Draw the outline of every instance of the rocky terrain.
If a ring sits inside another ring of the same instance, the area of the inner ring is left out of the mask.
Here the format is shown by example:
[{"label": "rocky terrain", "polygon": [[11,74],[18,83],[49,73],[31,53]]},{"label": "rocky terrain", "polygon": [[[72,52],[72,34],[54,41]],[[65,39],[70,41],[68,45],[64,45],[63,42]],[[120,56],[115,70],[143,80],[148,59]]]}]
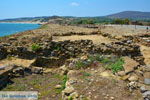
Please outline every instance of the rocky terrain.
[{"label": "rocky terrain", "polygon": [[72,26],[52,24],[44,24],[41,28],[34,30],[28,31],[13,35],[0,38],[0,87],[1,91],[39,91],[39,100],[150,100],[150,32],[143,29],[130,29],[121,27],[117,28],[112,26]]}]

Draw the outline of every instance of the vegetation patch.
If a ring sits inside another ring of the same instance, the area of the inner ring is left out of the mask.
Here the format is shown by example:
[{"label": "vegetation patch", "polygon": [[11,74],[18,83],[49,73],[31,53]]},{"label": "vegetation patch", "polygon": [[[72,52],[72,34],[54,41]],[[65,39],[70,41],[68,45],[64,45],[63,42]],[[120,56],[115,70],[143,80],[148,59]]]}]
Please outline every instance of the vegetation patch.
[{"label": "vegetation patch", "polygon": [[106,69],[112,70],[113,73],[115,73],[119,71],[123,70],[123,68],[124,60],[121,58],[116,56],[110,55],[112,56],[108,56],[96,54],[94,55],[89,55],[87,59],[86,60],[82,60],[80,59],[75,63],[75,67],[78,69],[90,67],[91,65],[98,66],[100,65],[98,64],[102,64]]},{"label": "vegetation patch", "polygon": [[43,25],[38,29],[47,29],[49,27],[47,26],[49,25],[45,24]]},{"label": "vegetation patch", "polygon": [[33,51],[37,51],[41,49],[41,46],[38,44],[34,44],[31,46],[32,50]]},{"label": "vegetation patch", "polygon": [[62,88],[56,89],[56,93],[60,94],[66,87],[66,83],[68,79],[67,76],[68,75],[64,75],[62,78],[61,87]]},{"label": "vegetation patch", "polygon": [[77,69],[86,68],[87,66],[87,65],[84,61],[80,61],[80,60],[76,62],[75,66]]},{"label": "vegetation patch", "polygon": [[[39,100],[43,99],[47,97],[52,98],[53,96],[54,95],[61,99],[61,92],[63,88],[64,90],[65,84],[67,79],[66,76],[63,76],[58,74],[54,74],[48,73],[50,74],[38,75],[34,75],[26,76],[22,78],[16,78],[12,79],[13,83],[14,84],[9,84],[3,89],[0,91],[38,91],[39,93]],[[57,92],[60,90],[56,90],[55,87],[58,83],[59,85],[61,82],[62,88],[60,92]]]},{"label": "vegetation patch", "polygon": [[83,76],[87,77],[91,76],[91,74],[86,72],[83,72]]},{"label": "vegetation patch", "polygon": [[111,69],[113,73],[115,73],[119,71],[123,70],[123,68],[124,60],[121,58],[120,58],[116,60],[116,62],[109,64],[111,65],[106,65],[105,68],[110,69]]}]

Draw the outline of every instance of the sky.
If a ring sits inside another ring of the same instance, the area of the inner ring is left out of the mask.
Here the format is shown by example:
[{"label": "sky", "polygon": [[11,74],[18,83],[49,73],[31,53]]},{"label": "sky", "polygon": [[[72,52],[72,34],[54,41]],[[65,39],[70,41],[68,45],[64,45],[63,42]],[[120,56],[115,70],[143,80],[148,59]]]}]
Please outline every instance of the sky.
[{"label": "sky", "polygon": [[55,15],[62,16],[78,16],[76,17],[83,16],[103,16],[119,12],[124,11],[137,11],[150,12],[150,0],[0,0],[0,19],[12,18],[25,17],[47,16],[51,16]]}]

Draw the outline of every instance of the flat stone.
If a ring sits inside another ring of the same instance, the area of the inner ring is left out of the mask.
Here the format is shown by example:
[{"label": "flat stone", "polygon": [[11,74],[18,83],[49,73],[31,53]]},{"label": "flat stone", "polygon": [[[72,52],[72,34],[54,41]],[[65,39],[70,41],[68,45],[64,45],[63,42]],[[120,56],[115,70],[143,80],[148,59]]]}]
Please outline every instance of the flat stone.
[{"label": "flat stone", "polygon": [[148,90],[144,87],[146,86],[141,86],[140,89],[141,92],[143,93],[147,91]]},{"label": "flat stone", "polygon": [[71,97],[74,99],[78,98],[79,96],[77,92],[73,92],[70,96]]},{"label": "flat stone", "polygon": [[6,72],[11,71],[13,70],[15,66],[13,65],[1,65],[0,68],[0,75],[1,75]]},{"label": "flat stone", "polygon": [[132,75],[127,79],[130,81],[138,81],[138,77],[135,73],[134,75]]},{"label": "flat stone", "polygon": [[125,63],[124,64],[123,66],[126,73],[132,72],[139,64],[139,63],[132,59],[128,57],[125,57],[123,58]]},{"label": "flat stone", "polygon": [[150,91],[150,86],[148,85],[143,85],[139,87],[141,88],[140,89],[142,93],[147,92],[145,91]]},{"label": "flat stone", "polygon": [[125,71],[119,71],[117,74],[120,76],[124,76],[125,75]]},{"label": "flat stone", "polygon": [[150,79],[145,78],[144,81],[144,83],[150,85]]},{"label": "flat stone", "polygon": [[144,66],[144,71],[146,72],[150,72],[150,66],[146,66],[145,68]]},{"label": "flat stone", "polygon": [[124,75],[126,76],[122,76],[121,79],[125,81],[126,80],[131,76],[129,75]]},{"label": "flat stone", "polygon": [[112,77],[113,75],[111,73],[107,72],[103,72],[99,74],[103,77]]},{"label": "flat stone", "polygon": [[34,65],[31,69],[32,73],[39,74],[43,73],[43,68],[41,67],[34,67]]},{"label": "flat stone", "polygon": [[150,85],[150,72],[145,72],[144,75],[144,83]]},{"label": "flat stone", "polygon": [[149,98],[146,100],[150,100],[150,91],[147,91],[142,94],[144,98]]},{"label": "flat stone", "polygon": [[72,87],[68,87],[64,89],[66,90],[62,91],[66,94],[70,94],[74,92],[74,88]]},{"label": "flat stone", "polygon": [[62,88],[62,86],[60,85],[56,85],[55,88],[58,89]]}]

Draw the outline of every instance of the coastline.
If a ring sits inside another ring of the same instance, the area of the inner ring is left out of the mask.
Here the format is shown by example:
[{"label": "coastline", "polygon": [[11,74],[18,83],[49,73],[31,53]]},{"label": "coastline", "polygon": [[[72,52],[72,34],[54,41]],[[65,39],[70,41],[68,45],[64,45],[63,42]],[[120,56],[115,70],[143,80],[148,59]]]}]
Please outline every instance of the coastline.
[{"label": "coastline", "polygon": [[[1,30],[3,31],[0,31],[1,32],[0,37],[0,38],[12,35],[24,32],[26,31],[38,29],[40,27],[42,26],[40,25],[44,25],[42,23],[38,23],[24,22],[0,22],[0,25],[3,24],[1,25],[6,24],[6,25],[9,24],[7,25],[11,24],[11,25],[15,24],[22,25],[26,25],[27,23],[27,27],[29,25],[30,26],[31,24],[31,28],[33,25],[33,29],[32,27],[32,29],[28,27],[28,29],[26,29],[26,28],[21,30],[19,29],[20,30],[16,29],[18,30],[8,31],[8,32]],[[34,26],[36,26],[38,27],[34,27]]]},{"label": "coastline", "polygon": [[39,24],[42,25],[47,23],[45,22],[36,22],[24,21],[19,21],[21,22],[15,21],[4,21],[0,22],[1,23],[12,23],[25,24]]}]

